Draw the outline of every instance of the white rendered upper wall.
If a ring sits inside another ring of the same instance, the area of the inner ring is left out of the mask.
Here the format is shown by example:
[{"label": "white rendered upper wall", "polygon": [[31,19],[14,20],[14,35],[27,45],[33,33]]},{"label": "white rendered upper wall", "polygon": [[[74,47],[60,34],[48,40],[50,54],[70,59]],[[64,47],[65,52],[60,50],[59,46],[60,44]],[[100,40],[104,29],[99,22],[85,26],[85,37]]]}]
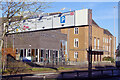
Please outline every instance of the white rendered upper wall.
[{"label": "white rendered upper wall", "polygon": [[75,13],[75,26],[88,25],[88,9],[85,9],[81,10],[76,10]]},{"label": "white rendered upper wall", "polygon": [[[15,29],[15,31],[11,33],[18,32],[32,31],[39,30],[48,29],[61,28],[66,27],[79,26],[88,25],[88,9],[81,9],[83,10],[78,10],[62,13],[61,13],[53,15],[39,15],[39,17],[27,19],[27,20],[22,21],[19,23],[13,26]],[[10,25],[14,24],[14,22],[10,24]],[[12,30],[10,27],[9,30]]]}]

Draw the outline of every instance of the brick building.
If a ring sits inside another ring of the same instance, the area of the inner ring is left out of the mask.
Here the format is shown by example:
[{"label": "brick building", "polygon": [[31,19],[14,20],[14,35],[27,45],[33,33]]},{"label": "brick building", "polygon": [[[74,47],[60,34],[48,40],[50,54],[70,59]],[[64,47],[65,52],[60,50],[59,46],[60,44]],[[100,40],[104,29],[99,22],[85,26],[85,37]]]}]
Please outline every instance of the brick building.
[{"label": "brick building", "polygon": [[[74,27],[63,29],[61,29],[61,32],[65,34],[67,34],[68,50],[68,57],[70,61],[77,62],[75,61],[80,62],[84,62],[88,61],[88,26],[77,26],[79,27]],[[110,57],[114,57],[114,37],[109,31],[98,26],[94,20],[92,20],[92,61],[102,61],[102,58],[105,57],[109,56]]]}]

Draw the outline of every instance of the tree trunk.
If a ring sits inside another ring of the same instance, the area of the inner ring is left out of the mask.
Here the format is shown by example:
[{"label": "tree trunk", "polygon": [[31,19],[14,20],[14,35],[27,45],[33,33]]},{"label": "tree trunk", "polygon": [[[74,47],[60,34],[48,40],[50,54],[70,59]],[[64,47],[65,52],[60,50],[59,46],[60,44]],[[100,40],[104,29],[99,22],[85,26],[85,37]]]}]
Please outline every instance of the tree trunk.
[{"label": "tree trunk", "polygon": [[[7,27],[3,25],[2,28],[3,26],[3,30],[0,41],[0,60],[1,58],[0,62],[1,60],[0,65],[4,71],[5,68],[5,64],[6,60],[5,61],[6,57],[5,59],[5,54],[2,55],[2,51],[4,40],[5,35],[6,33]],[[8,22],[7,21],[7,23],[8,23]]]}]

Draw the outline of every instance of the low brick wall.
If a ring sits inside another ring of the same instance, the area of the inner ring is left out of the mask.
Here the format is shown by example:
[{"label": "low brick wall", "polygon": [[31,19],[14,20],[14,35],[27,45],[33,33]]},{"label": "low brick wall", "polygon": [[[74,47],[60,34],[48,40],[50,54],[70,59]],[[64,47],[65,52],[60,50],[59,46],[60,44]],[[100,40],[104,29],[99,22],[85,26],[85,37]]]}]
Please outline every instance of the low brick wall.
[{"label": "low brick wall", "polygon": [[[115,63],[111,63],[111,61],[104,61],[100,62],[92,62],[92,65],[93,67],[98,66],[104,66],[102,67],[107,66],[115,66]],[[71,62],[73,61],[69,62],[68,61],[67,65],[79,65],[81,67],[88,67],[88,62],[87,61],[85,62]]]}]

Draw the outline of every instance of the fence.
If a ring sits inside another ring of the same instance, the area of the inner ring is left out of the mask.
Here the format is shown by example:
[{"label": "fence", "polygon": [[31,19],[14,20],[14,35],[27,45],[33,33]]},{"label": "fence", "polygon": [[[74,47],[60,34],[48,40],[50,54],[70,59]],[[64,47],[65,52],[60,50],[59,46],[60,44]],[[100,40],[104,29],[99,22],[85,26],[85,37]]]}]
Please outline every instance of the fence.
[{"label": "fence", "polygon": [[[76,71],[64,72],[61,73],[62,77],[63,78],[64,78],[64,74],[67,74],[76,73],[76,74],[79,79],[79,73],[86,72],[88,72],[88,70],[85,70],[81,71]],[[96,71],[100,71],[102,76],[104,73],[104,71],[111,71],[113,77],[114,73],[114,70],[120,70],[120,68],[118,69],[104,69],[96,70],[98,69],[92,70],[92,72]],[[92,77],[92,76],[91,75],[91,77]]]},{"label": "fence", "polygon": [[[88,70],[85,70],[81,71],[73,71],[65,72],[61,72],[61,76],[63,76],[60,78],[65,78],[64,75],[67,74],[76,73],[77,74],[77,78],[79,78],[79,73],[86,72],[88,73]],[[23,80],[23,77],[32,76],[36,76],[33,74],[23,74],[19,75],[15,75],[3,76],[1,77],[3,78],[17,77],[20,77],[20,80]],[[119,69],[115,68],[117,69],[106,69],[96,70],[98,69],[92,70],[92,72],[96,71],[100,71],[102,76],[104,73],[104,71],[111,71],[113,77],[114,75],[114,70],[120,70],[120,67]],[[45,74],[39,74],[39,76],[43,76],[43,78],[46,78],[46,75],[51,75],[58,74],[60,73],[49,73]],[[38,75],[37,74],[37,76],[38,76]],[[91,77],[92,77],[92,76],[91,75]]]}]

